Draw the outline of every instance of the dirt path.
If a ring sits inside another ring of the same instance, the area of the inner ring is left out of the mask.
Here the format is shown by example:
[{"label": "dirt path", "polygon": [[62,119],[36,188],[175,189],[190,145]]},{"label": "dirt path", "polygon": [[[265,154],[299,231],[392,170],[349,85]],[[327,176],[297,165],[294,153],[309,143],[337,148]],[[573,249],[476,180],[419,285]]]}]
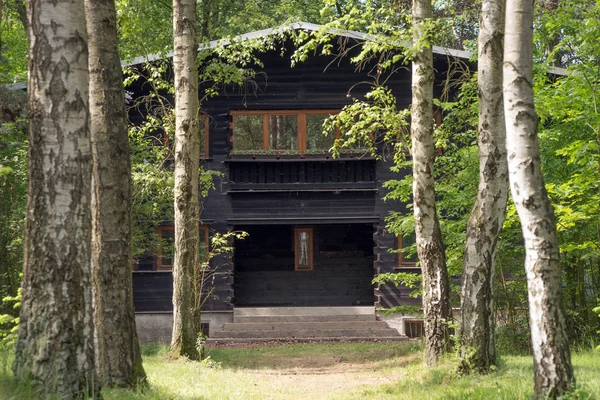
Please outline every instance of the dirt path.
[{"label": "dirt path", "polygon": [[413,357],[405,357],[401,359],[391,360],[384,362],[348,363],[341,362],[333,366],[322,367],[310,366],[310,360],[305,359],[299,360],[290,360],[290,368],[274,370],[262,370],[246,371],[256,375],[257,379],[268,388],[268,392],[272,394],[268,399],[336,399],[345,397],[351,392],[356,392],[371,386],[392,383],[402,378],[404,367],[409,363],[414,362]]}]

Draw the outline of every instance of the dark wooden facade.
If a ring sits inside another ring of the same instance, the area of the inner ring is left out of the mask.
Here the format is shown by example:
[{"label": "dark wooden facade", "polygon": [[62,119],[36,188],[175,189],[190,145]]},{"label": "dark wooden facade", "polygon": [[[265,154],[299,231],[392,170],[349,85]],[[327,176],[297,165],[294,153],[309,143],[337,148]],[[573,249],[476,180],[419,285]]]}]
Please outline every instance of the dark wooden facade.
[{"label": "dark wooden facade", "polygon": [[[290,68],[289,50],[282,58],[279,51],[271,51],[261,57],[265,66],[257,77],[256,90],[248,92],[235,87],[224,90],[222,94],[205,102],[201,109],[209,118],[209,136],[208,157],[203,160],[203,167],[221,172],[223,177],[204,201],[201,217],[212,232],[224,232],[234,229],[250,232],[250,237],[236,244],[233,258],[219,257],[211,261],[216,272],[211,282],[212,289],[204,311],[230,310],[234,307],[255,306],[308,306],[371,305],[389,307],[399,304],[415,304],[406,288],[374,288],[371,281],[377,273],[394,271],[398,266],[398,256],[387,250],[397,248],[397,238],[385,230],[385,218],[391,209],[398,209],[404,205],[382,201],[385,191],[381,184],[387,180],[399,177],[390,171],[391,160],[379,160],[363,155],[347,155],[335,160],[327,154],[293,155],[232,155],[232,110],[340,110],[352,101],[347,95],[352,88],[352,95],[360,97],[369,87],[356,83],[370,80],[366,72],[357,72],[355,66],[345,62],[331,64],[331,57],[317,56]],[[137,312],[171,311],[171,277],[169,272],[134,272],[134,299]],[[311,271],[295,271],[294,266],[294,249],[293,230],[297,227],[312,228],[314,234],[312,238],[314,265]],[[400,108],[408,107],[411,99],[410,71],[402,68],[388,81]],[[438,72],[447,70],[447,63],[440,57],[436,66]]]}]

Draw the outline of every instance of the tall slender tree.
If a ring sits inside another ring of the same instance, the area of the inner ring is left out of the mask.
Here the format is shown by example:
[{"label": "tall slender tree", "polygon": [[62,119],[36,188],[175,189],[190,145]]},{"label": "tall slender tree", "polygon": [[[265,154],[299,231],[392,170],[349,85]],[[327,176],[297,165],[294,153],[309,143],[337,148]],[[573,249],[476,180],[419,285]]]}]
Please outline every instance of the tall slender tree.
[{"label": "tall slender tree", "polygon": [[171,345],[171,353],[175,356],[184,356],[196,360],[199,356],[196,345],[200,329],[200,297],[198,284],[198,275],[200,271],[199,208],[199,162],[200,156],[199,123],[198,74],[196,65],[197,55],[196,0],[173,0],[174,49],[175,107],[176,124],[175,137],[175,258],[173,270],[173,329]]},{"label": "tall slender tree", "polygon": [[22,292],[23,296],[14,368],[15,375],[21,379],[33,379],[44,390],[56,392],[60,398],[75,398],[98,389],[94,376],[93,322],[90,279],[91,199],[91,151],[89,131],[88,92],[88,52],[83,0],[60,2],[33,0],[28,2],[29,68],[28,92],[29,100],[29,181]]},{"label": "tall slender tree", "polygon": [[508,167],[511,192],[521,223],[526,252],[525,266],[527,277],[531,335],[534,363],[535,396],[539,399],[556,397],[569,390],[574,380],[561,297],[561,276],[555,216],[545,188],[541,167],[537,131],[538,122],[534,106],[532,62],[533,0],[508,0],[506,6],[505,45],[503,69],[503,87],[506,122]]},{"label": "tall slender tree", "polygon": [[95,332],[96,368],[99,380],[106,386],[133,386],[145,378],[137,336],[132,294],[131,257],[131,169],[123,79],[117,45],[116,14],[114,0],[85,0],[85,9],[89,39],[89,98],[93,172],[92,203],[92,272]]},{"label": "tall slender tree", "polygon": [[414,54],[412,61],[412,93],[411,126],[413,170],[413,197],[417,250],[422,271],[423,287],[423,302],[425,331],[426,363],[432,366],[447,349],[448,325],[450,315],[449,286],[444,248],[436,209],[433,170],[434,166],[435,148],[433,137],[433,90],[434,78],[432,45],[428,42],[431,37],[428,33],[431,28],[432,7],[431,0],[414,0],[412,9]]},{"label": "tall slender tree", "polygon": [[466,373],[472,369],[479,372],[486,372],[495,361],[493,300],[493,282],[496,246],[505,217],[508,192],[508,170],[506,156],[506,134],[504,116],[502,89],[502,70],[505,0],[483,0],[480,18],[478,41],[478,83],[479,117],[478,128],[479,182],[477,198],[468,218],[465,255],[463,267],[461,299],[461,370]]}]

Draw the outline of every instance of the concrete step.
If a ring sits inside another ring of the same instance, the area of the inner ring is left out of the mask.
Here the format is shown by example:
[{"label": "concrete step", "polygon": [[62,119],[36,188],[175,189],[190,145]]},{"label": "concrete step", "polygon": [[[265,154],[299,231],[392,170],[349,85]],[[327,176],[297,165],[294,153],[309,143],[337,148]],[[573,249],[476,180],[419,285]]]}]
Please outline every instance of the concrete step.
[{"label": "concrete step", "polygon": [[245,338],[249,339],[264,338],[278,338],[283,339],[306,338],[321,338],[325,337],[346,338],[356,338],[354,337],[369,338],[400,336],[397,331],[390,328],[382,329],[336,329],[282,330],[255,330],[233,331],[217,331],[210,337],[215,339],[222,338]]},{"label": "concrete step", "polygon": [[249,322],[241,323],[237,322],[231,323],[226,323],[223,327],[223,331],[265,330],[279,330],[283,331],[300,330],[319,330],[342,329],[346,330],[367,329],[387,329],[388,325],[382,321],[376,321],[358,321],[318,322],[293,321],[289,322]]},{"label": "concrete step", "polygon": [[375,311],[374,306],[353,306],[349,307],[238,307],[234,308],[234,317],[263,316],[302,316],[337,315],[374,315]]},{"label": "concrete step", "polygon": [[332,322],[345,321],[349,322],[366,321],[377,321],[374,313],[370,314],[346,315],[288,315],[266,316],[234,316],[233,321],[235,323],[258,323],[281,322]]},{"label": "concrete step", "polygon": [[209,338],[206,343],[209,345],[230,344],[264,343],[273,342],[277,342],[286,343],[290,342],[299,343],[322,342],[365,342],[363,341],[378,342],[399,341],[408,340],[408,336],[399,335],[394,336],[368,337],[322,337],[292,338],[271,337],[263,338]]}]

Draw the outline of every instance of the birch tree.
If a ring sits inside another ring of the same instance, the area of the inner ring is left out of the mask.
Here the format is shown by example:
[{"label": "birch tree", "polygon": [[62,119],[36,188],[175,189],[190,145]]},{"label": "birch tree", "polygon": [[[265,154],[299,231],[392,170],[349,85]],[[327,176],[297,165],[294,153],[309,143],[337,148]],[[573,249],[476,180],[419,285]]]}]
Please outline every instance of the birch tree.
[{"label": "birch tree", "polygon": [[93,321],[90,278],[90,250],[91,228],[90,211],[91,183],[91,154],[88,105],[88,52],[83,0],[75,0],[68,2],[54,2],[32,0],[28,2],[29,70],[28,90],[29,102],[29,181],[20,321],[14,366],[15,376],[22,380],[33,379],[46,394],[55,393],[61,398],[75,398],[98,389],[94,376]]},{"label": "birch tree", "polygon": [[467,226],[466,245],[462,278],[461,305],[461,371],[468,372],[472,369],[479,372],[486,372],[495,361],[493,300],[492,294],[496,247],[505,216],[508,193],[508,177],[505,142],[506,138],[502,91],[502,68],[504,19],[505,7],[504,0],[483,0],[480,18],[478,41],[478,88],[479,112],[478,130],[479,182],[477,198],[470,214]]},{"label": "birch tree", "polygon": [[197,51],[196,28],[196,0],[173,0],[174,49],[175,103],[176,126],[175,135],[175,190],[174,194],[175,214],[175,258],[173,270],[173,329],[171,345],[171,353],[175,356],[184,356],[194,360],[199,357],[196,344],[200,330],[200,296],[198,292],[197,277],[200,268],[199,211],[199,160],[200,156],[199,125],[198,73],[196,65]]},{"label": "birch tree", "polygon": [[521,223],[526,252],[525,267],[527,276],[531,337],[534,361],[534,382],[536,399],[554,398],[569,390],[574,381],[561,298],[561,276],[555,216],[545,188],[541,168],[537,131],[538,122],[533,101],[532,44],[533,22],[533,0],[508,0],[506,8],[505,43],[503,70],[503,80],[504,104],[506,120],[508,168],[511,192]]},{"label": "birch tree", "polygon": [[93,178],[92,199],[92,271],[94,310],[96,365],[97,375],[104,386],[135,386],[137,382],[145,379],[137,336],[132,294],[131,255],[131,171],[123,79],[117,45],[116,11],[113,0],[84,0],[89,40],[90,129],[92,148]]},{"label": "birch tree", "polygon": [[433,365],[447,348],[448,330],[447,323],[450,317],[449,286],[444,249],[435,203],[434,176],[433,172],[435,152],[433,136],[433,90],[434,76],[432,46],[428,42],[430,38],[428,33],[432,10],[431,0],[413,0],[412,16],[413,22],[413,38],[414,52],[412,62],[412,93],[411,126],[413,170],[413,197],[417,250],[422,271],[426,358],[427,365]]}]

